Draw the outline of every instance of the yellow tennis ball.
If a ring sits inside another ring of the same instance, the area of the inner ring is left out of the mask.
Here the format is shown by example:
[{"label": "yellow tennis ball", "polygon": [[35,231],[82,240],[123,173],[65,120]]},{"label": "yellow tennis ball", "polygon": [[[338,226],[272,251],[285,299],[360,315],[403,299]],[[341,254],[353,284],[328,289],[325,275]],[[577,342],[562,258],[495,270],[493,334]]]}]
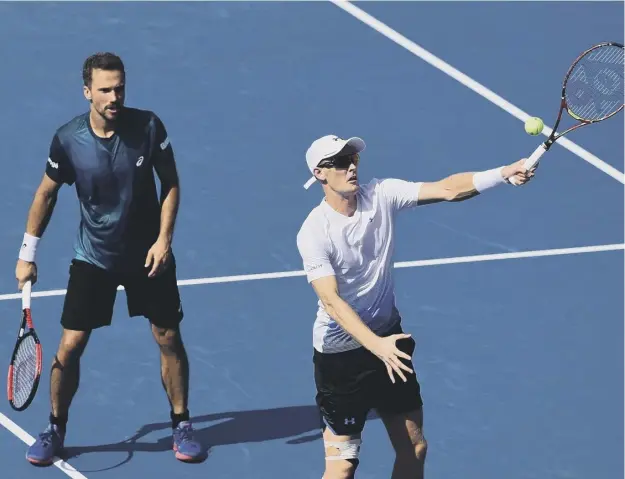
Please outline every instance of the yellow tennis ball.
[{"label": "yellow tennis ball", "polygon": [[543,120],[537,117],[530,117],[525,123],[525,130],[528,134],[533,135],[539,135],[543,131],[544,125]]}]

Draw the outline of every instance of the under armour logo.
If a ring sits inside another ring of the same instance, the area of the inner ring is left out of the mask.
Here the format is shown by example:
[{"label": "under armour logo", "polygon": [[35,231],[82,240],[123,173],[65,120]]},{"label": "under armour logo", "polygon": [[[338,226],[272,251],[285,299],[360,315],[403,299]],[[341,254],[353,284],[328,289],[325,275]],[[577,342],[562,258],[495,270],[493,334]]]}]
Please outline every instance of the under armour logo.
[{"label": "under armour logo", "polygon": [[351,418],[345,418],[344,423],[346,425],[350,425],[348,424],[355,425],[355,418],[353,417]]}]

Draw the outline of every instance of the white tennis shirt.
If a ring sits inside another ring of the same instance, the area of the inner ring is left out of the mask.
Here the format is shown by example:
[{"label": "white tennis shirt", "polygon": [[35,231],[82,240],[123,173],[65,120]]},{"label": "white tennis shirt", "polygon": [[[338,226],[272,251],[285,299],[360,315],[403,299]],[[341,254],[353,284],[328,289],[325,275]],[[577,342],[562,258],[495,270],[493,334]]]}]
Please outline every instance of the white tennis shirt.
[{"label": "white tennis shirt", "polygon": [[[397,179],[373,179],[369,184],[362,185],[357,195],[357,211],[350,217],[339,213],[327,204],[325,199],[311,211],[303,223],[297,235],[297,244],[307,278],[309,283],[319,278],[332,275],[336,276],[339,295],[349,304],[373,332],[382,333],[394,325],[398,318],[396,314],[392,265],[395,214],[400,210],[416,206],[421,184]],[[354,349],[361,346],[330,317],[319,299],[317,313],[313,328],[313,347],[321,352],[334,353]]]}]

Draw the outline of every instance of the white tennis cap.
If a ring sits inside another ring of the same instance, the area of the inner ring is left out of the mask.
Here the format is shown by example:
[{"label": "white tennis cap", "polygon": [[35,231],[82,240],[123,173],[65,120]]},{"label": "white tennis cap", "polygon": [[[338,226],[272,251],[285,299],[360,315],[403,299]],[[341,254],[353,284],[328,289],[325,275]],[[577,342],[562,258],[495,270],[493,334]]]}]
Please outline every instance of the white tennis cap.
[{"label": "white tennis cap", "polygon": [[[351,137],[347,141],[335,135],[326,135],[314,141],[308,149],[306,153],[306,161],[311,174],[322,160],[326,159],[341,153],[346,155],[351,154],[358,153],[364,150],[366,146],[364,141],[358,137]],[[307,190],[316,180],[314,174],[303,187]]]}]

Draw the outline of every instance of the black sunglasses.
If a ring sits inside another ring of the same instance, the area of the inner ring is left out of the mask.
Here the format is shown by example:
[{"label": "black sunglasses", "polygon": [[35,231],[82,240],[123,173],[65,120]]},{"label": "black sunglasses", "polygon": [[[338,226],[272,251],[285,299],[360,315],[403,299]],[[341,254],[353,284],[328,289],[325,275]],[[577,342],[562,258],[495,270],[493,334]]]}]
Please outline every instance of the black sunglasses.
[{"label": "black sunglasses", "polygon": [[359,160],[359,154],[350,154],[346,155],[332,157],[328,159],[323,160],[318,166],[320,168],[330,168],[345,169],[349,168],[352,163],[357,167]]}]

